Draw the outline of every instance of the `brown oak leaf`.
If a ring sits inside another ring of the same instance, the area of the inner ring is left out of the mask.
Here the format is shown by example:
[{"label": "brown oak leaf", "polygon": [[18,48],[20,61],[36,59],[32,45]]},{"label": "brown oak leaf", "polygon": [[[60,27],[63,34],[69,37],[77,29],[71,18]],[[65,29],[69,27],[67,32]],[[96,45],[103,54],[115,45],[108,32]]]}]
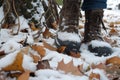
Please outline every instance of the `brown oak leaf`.
[{"label": "brown oak leaf", "polygon": [[57,70],[61,70],[65,72],[66,73],[70,73],[74,75],[77,75],[82,76],[82,74],[79,70],[78,67],[74,66],[73,61],[73,60],[66,64],[65,64],[63,60],[59,62],[58,65]]}]

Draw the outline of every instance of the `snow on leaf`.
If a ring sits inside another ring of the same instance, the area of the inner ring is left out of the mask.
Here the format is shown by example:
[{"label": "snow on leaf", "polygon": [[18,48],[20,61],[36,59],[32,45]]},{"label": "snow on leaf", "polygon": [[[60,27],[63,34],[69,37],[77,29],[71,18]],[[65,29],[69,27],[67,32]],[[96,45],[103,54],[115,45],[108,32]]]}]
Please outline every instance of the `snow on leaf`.
[{"label": "snow on leaf", "polygon": [[30,54],[34,61],[34,63],[36,63],[40,60],[42,59],[37,55]]},{"label": "snow on leaf", "polygon": [[63,60],[59,62],[58,65],[57,70],[61,70],[65,72],[66,73],[70,73],[74,75],[77,75],[82,76],[82,72],[81,74],[80,72],[78,68],[79,67],[74,66],[73,61],[73,60],[66,64],[65,64]]},{"label": "snow on leaf", "polygon": [[38,52],[41,57],[44,57],[46,52],[43,46],[39,45],[32,45],[32,49]]},{"label": "snow on leaf", "polygon": [[3,68],[2,69],[2,70],[7,71],[24,71],[24,70],[22,66],[23,58],[23,54],[20,50],[20,52],[18,52],[16,57],[15,58],[14,62],[7,66]]},{"label": "snow on leaf", "polygon": [[48,42],[43,41],[43,43],[44,47],[50,50],[54,51],[58,50],[56,48],[47,43]]}]

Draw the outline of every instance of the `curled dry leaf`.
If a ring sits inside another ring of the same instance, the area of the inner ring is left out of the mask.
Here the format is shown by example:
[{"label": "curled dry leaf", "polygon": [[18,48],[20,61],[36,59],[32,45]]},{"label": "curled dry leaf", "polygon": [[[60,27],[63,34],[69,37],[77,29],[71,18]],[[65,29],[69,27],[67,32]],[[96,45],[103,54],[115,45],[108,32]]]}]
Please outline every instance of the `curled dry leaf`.
[{"label": "curled dry leaf", "polygon": [[41,57],[44,57],[46,52],[43,46],[39,45],[32,45],[32,49],[38,52]]},{"label": "curled dry leaf", "polygon": [[82,74],[79,70],[78,67],[74,66],[73,61],[72,59],[69,63],[65,64],[63,60],[59,62],[58,65],[57,69],[60,70],[64,71],[66,73],[70,73],[74,75],[77,75],[82,76]]},{"label": "curled dry leaf", "polygon": [[106,65],[111,64],[116,65],[120,65],[120,58],[116,56],[111,58],[110,58],[106,60]]},{"label": "curled dry leaf", "polygon": [[89,80],[100,80],[100,74],[96,73],[94,73],[92,72],[89,77]]},{"label": "curled dry leaf", "polygon": [[37,65],[37,69],[39,70],[40,69],[50,69],[50,65],[48,61],[49,60],[41,60],[43,61],[39,61]]}]

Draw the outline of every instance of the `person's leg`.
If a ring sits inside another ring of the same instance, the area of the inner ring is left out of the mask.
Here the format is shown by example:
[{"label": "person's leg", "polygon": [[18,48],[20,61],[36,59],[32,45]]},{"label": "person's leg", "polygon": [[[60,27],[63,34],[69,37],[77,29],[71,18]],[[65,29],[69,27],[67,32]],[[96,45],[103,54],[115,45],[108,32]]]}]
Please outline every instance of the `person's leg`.
[{"label": "person's leg", "polygon": [[79,19],[80,13],[80,0],[63,0],[63,6],[61,11],[60,18],[59,30],[57,34],[57,37],[56,42],[59,47],[62,46],[66,46],[65,53],[69,55],[71,51],[75,52],[75,53],[79,52],[80,44],[80,38],[78,32]]},{"label": "person's leg", "polygon": [[103,13],[104,12],[103,9],[106,8],[106,0],[94,0],[88,1],[90,0],[84,0],[82,7],[82,8],[85,12],[85,25],[84,38],[83,42],[89,44],[88,47],[89,50],[94,53],[98,53],[95,55],[100,56],[107,56],[111,54],[112,52],[111,46],[103,40],[103,39],[101,35],[101,25],[103,22],[102,23]]}]

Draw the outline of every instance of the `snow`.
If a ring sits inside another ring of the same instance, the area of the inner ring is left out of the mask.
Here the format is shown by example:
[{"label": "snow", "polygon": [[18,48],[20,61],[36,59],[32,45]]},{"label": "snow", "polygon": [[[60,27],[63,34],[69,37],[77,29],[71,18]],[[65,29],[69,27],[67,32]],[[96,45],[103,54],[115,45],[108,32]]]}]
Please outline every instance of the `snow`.
[{"label": "snow", "polygon": [[57,33],[58,35],[58,39],[62,40],[63,41],[71,41],[80,42],[80,37],[77,33],[73,33],[63,32],[59,32]]},{"label": "snow", "polygon": [[12,53],[7,55],[7,56],[1,59],[0,60],[0,69],[5,67],[9,65],[14,62],[15,58],[17,55],[18,51],[16,51]]},{"label": "snow", "polygon": [[22,65],[25,70],[29,70],[33,72],[36,70],[36,65],[37,64],[33,63],[33,59],[29,56],[28,55],[24,55],[23,60],[23,64]]},{"label": "snow", "polygon": [[[47,70],[39,70],[35,72],[37,73],[35,73],[37,77],[36,76],[36,80],[87,80],[89,79],[85,76],[74,76],[70,74],[65,75],[64,73],[53,70],[45,69]],[[30,80],[33,80],[34,80],[34,78],[32,79],[32,78],[31,76]],[[48,74],[48,72],[49,72],[49,73]]]},{"label": "snow", "polygon": [[22,45],[13,40],[9,40],[4,44],[3,45],[1,48],[1,50],[4,50],[6,54],[7,53],[13,52],[20,49],[21,47],[22,49]]},{"label": "snow", "polygon": [[104,46],[111,48],[111,45],[108,43],[103,41],[93,40],[89,43],[90,46],[91,44],[93,48],[98,47],[106,47]]}]

